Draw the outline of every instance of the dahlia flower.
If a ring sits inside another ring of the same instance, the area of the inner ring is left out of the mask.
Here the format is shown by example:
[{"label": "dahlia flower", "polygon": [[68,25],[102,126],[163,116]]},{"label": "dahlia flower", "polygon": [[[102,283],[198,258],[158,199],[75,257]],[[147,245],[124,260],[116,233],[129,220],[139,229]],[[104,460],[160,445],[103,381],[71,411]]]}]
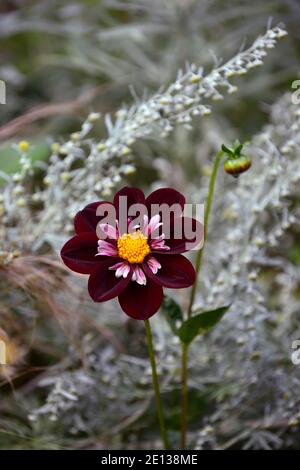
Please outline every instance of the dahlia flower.
[{"label": "dahlia flower", "polygon": [[[74,223],[76,235],[65,243],[61,251],[62,261],[73,271],[84,274],[89,274],[88,289],[90,295],[95,302],[103,302],[118,297],[121,308],[126,314],[135,319],[146,320],[158,311],[163,299],[163,288],[187,288],[195,282],[195,271],[191,262],[181,254],[199,243],[203,236],[203,226],[197,220],[183,216],[185,197],[174,189],[168,188],[158,189],[145,198],[144,193],[137,188],[125,187],[115,195],[113,202],[100,201],[89,204],[75,216]],[[180,210],[175,213],[171,212],[168,222],[163,221],[162,213],[159,209],[153,216],[153,209],[162,205],[169,208],[175,205]],[[140,223],[136,224],[130,212],[130,208],[137,204],[144,209]],[[108,223],[105,218],[110,208],[116,215],[112,223]],[[121,196],[126,197],[128,213],[124,214],[121,205]],[[187,238],[184,228],[187,222],[192,229],[193,236]],[[121,229],[120,219],[125,216],[125,228]],[[105,206],[105,214],[99,214]],[[182,234],[179,238],[177,232]]]}]

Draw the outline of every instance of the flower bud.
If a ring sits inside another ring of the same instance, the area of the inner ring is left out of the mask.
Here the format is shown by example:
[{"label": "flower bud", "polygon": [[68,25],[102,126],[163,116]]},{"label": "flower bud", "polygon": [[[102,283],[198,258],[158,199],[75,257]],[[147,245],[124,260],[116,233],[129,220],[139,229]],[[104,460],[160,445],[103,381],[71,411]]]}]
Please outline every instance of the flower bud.
[{"label": "flower bud", "polygon": [[26,200],[23,198],[19,198],[18,200],[17,198],[16,205],[19,207],[25,207],[26,205]]},{"label": "flower bud", "polygon": [[234,148],[229,148],[222,144],[222,151],[228,156],[224,162],[224,168],[225,172],[234,176],[234,177],[238,177],[242,173],[248,170],[251,166],[251,161],[250,157],[241,153],[242,149],[243,149],[243,145],[237,142]]},{"label": "flower bud", "polygon": [[68,172],[62,172],[60,176],[60,179],[62,183],[67,183],[71,178],[71,174]]},{"label": "flower bud", "polygon": [[237,176],[242,173],[246,171],[250,168],[251,164],[251,160],[248,156],[242,155],[236,158],[227,158],[224,163],[224,168],[225,172],[232,175],[236,177]]},{"label": "flower bud", "polygon": [[61,147],[59,143],[55,142],[53,142],[51,146],[51,149],[52,153],[56,154],[59,153],[60,149],[60,147]]},{"label": "flower bud", "polygon": [[93,112],[91,113],[90,113],[88,117],[88,121],[91,123],[95,123],[99,118],[100,117],[100,113]]},{"label": "flower bud", "polygon": [[29,142],[25,140],[21,140],[23,141],[20,141],[18,145],[19,149],[23,152],[27,152],[29,148]]}]

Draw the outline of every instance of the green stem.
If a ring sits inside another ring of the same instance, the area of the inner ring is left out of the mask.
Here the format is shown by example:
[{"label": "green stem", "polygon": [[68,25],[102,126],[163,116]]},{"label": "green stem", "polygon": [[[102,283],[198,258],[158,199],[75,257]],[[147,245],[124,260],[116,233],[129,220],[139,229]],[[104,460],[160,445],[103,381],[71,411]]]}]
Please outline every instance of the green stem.
[{"label": "green stem", "polygon": [[161,438],[163,442],[165,450],[170,449],[170,446],[165,425],[162,405],[160,393],[160,389],[158,380],[154,350],[153,345],[153,340],[150,322],[149,320],[145,320],[145,324],[147,340],[149,356],[151,365],[153,385],[155,393],[157,411],[160,429]]},{"label": "green stem", "polygon": [[182,342],[182,356],[181,379],[182,386],[181,403],[181,424],[180,445],[181,449],[185,449],[186,445],[187,419],[188,413],[188,404],[187,381],[187,363],[188,349],[188,345]]},{"label": "green stem", "polygon": [[211,209],[213,197],[216,178],[220,162],[223,155],[223,150],[216,155],[216,156],[209,184],[208,194],[204,217],[204,244],[202,248],[198,251],[196,259],[195,267],[196,275],[196,279],[191,291],[189,304],[188,309],[188,317],[190,317],[192,313],[193,303],[194,303],[197,286],[198,277],[201,266],[202,259],[206,240],[207,236],[209,217]]},{"label": "green stem", "polygon": [[[184,449],[186,445],[186,436],[188,417],[188,397],[187,386],[188,372],[187,368],[188,354],[188,346],[182,342],[182,364],[181,379],[182,383],[181,392],[181,439],[180,437],[181,444],[181,448]],[[206,240],[207,236],[208,226],[213,197],[216,178],[220,162],[224,152],[220,151],[216,156],[209,184],[208,194],[204,217],[204,241]],[[191,291],[187,315],[189,319],[191,316],[197,288],[197,284],[203,255],[205,243],[204,243],[203,248],[198,251],[195,265],[196,279]]]}]

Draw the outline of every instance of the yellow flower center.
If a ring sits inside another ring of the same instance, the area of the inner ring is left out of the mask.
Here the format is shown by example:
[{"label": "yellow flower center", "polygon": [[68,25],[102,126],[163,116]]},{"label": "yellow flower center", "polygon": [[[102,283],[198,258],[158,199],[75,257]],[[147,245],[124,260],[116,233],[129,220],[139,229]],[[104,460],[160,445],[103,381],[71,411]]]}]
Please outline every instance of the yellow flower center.
[{"label": "yellow flower center", "polygon": [[144,259],[151,251],[147,241],[147,237],[139,230],[131,234],[127,233],[122,235],[118,240],[118,255],[122,258],[126,260],[130,263],[142,263]]}]

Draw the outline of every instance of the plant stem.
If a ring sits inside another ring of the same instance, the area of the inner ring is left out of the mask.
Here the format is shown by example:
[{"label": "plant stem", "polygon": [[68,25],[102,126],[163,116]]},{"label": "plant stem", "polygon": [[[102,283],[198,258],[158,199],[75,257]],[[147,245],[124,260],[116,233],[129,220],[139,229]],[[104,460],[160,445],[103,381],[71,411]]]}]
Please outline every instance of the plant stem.
[{"label": "plant stem", "polygon": [[181,424],[180,445],[181,449],[185,449],[186,443],[187,420],[188,412],[188,404],[187,381],[187,363],[188,349],[188,345],[182,342],[182,355],[181,378],[182,387],[181,396]]},{"label": "plant stem", "polygon": [[[186,445],[186,436],[188,416],[188,397],[187,386],[188,372],[187,368],[188,352],[188,345],[182,343],[182,360],[181,379],[182,383],[181,390],[181,438],[180,437],[181,448],[184,449]],[[205,242],[207,235],[210,211],[211,209],[214,191],[215,183],[220,161],[223,155],[223,151],[220,151],[216,156],[210,178],[207,201],[206,204],[204,218],[204,242]],[[197,283],[201,266],[205,243],[204,243],[203,247],[198,251],[195,265],[196,277],[195,282],[191,290],[191,291],[187,315],[189,319],[191,316],[197,288]]]},{"label": "plant stem", "polygon": [[197,284],[199,272],[201,267],[201,263],[204,250],[205,243],[207,236],[209,217],[213,198],[215,183],[220,161],[223,155],[223,150],[216,155],[211,176],[210,178],[207,201],[205,209],[204,220],[204,244],[202,248],[198,251],[195,264],[196,278],[195,282],[193,285],[191,292],[188,310],[188,317],[190,317],[192,312],[193,305],[197,288]]},{"label": "plant stem", "polygon": [[153,345],[153,340],[150,322],[149,320],[145,320],[145,324],[147,340],[149,356],[151,365],[153,385],[155,393],[157,411],[160,429],[161,438],[163,442],[165,450],[170,449],[170,446],[165,425],[162,405],[160,393],[160,389],[158,380],[154,350]]}]

